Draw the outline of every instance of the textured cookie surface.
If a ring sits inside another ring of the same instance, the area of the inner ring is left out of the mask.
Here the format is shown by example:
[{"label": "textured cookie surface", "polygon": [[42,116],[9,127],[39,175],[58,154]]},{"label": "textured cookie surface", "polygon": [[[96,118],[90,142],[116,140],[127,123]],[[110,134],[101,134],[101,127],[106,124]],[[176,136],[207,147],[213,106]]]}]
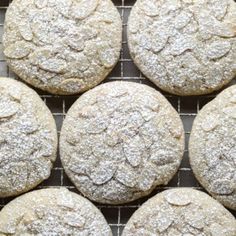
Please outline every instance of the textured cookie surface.
[{"label": "textured cookie surface", "polygon": [[17,198],[5,206],[0,213],[0,236],[15,235],[39,235],[43,236],[56,235],[96,236],[112,236],[111,231],[107,223],[101,213],[94,205],[84,198],[64,188],[59,189],[55,189],[46,189],[34,191],[23,195]]},{"label": "textured cookie surface", "polygon": [[232,0],[142,0],[138,0],[132,9],[128,25],[128,39],[131,55],[137,65],[145,75],[153,82],[162,89],[168,92],[180,95],[197,95],[209,93],[220,88],[231,80],[236,74],[236,3]]},{"label": "textured cookie surface", "polygon": [[122,236],[197,236],[236,236],[236,221],[231,213],[226,210],[222,205],[206,194],[202,192],[188,188],[179,188],[177,189],[167,190],[158,194],[146,202],[136,211],[127,224],[123,232]]},{"label": "textured cookie surface", "polygon": [[157,185],[167,184],[176,172],[180,164],[182,158],[184,146],[184,134],[182,124],[179,116],[175,110],[161,94],[155,90],[145,85],[127,82],[111,82],[99,86],[81,96],[75,103],[69,111],[63,125],[61,134],[60,147],[61,159],[66,172],[76,186],[84,195],[93,200],[99,202],[113,204],[118,204],[131,201],[146,195],[150,193]]},{"label": "textured cookie surface", "polygon": [[194,123],[190,138],[189,150],[190,154],[190,162],[194,173],[199,181],[209,193],[223,204],[228,207],[236,210],[236,86],[234,85],[224,91],[220,94],[211,102],[206,105],[199,113],[194,122]]},{"label": "textured cookie surface", "polygon": [[12,70],[21,78],[34,86],[52,93],[59,94],[73,94],[81,92],[93,87],[102,81],[112,69],[118,60],[121,47],[121,20],[118,11],[110,0],[14,0],[10,5],[7,11],[5,21],[3,42],[5,55],[8,63]]},{"label": "textured cookie surface", "polygon": [[57,142],[57,134],[55,122],[50,112],[42,100],[34,91],[23,84],[12,79],[6,78],[0,78],[0,197],[13,196],[29,190],[31,189],[49,177],[51,171],[52,165],[56,158]]}]

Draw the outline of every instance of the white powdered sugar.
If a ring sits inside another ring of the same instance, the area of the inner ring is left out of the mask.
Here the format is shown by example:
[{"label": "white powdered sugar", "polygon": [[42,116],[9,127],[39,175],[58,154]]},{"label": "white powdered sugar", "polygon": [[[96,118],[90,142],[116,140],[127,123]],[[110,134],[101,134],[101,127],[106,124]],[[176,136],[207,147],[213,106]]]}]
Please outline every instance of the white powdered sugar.
[{"label": "white powdered sugar", "polygon": [[60,149],[62,163],[66,172],[79,191],[90,199],[98,202],[114,204],[128,202],[149,194],[157,185],[167,184],[176,172],[182,158],[184,147],[184,133],[182,124],[180,118],[177,113],[160,93],[147,86],[134,83],[124,82],[114,82],[104,84],[82,95],[72,107],[69,111],[63,125],[61,134]]},{"label": "white powdered sugar", "polygon": [[190,143],[189,147],[190,155],[190,161],[193,171],[200,182],[207,191],[224,205],[235,210],[236,208],[236,128],[236,104],[234,101],[234,97],[236,93],[236,86],[234,85],[225,90],[203,108],[198,115],[194,123],[190,138]]},{"label": "white powdered sugar", "polygon": [[21,78],[34,86],[55,94],[73,94],[82,92],[95,86],[103,80],[117,63],[120,54],[122,25],[118,11],[110,0],[33,0],[24,0],[19,2],[15,0],[10,5],[7,11],[6,16],[3,39],[4,51],[8,63],[12,70]]},{"label": "white powdered sugar", "polygon": [[218,89],[232,80],[236,74],[236,3],[232,0],[211,0],[205,1],[197,0],[193,1],[185,0],[155,0],[138,0],[132,9],[128,24],[128,42],[131,55],[136,64],[145,76],[162,89],[168,92],[179,95],[197,95],[209,93]]},{"label": "white powdered sugar", "polygon": [[233,215],[229,212],[219,203],[205,193],[189,188],[175,188],[177,189],[167,190],[158,194],[150,199],[139,208],[133,215],[128,222],[121,236],[201,236],[212,235],[217,236],[221,235],[234,236],[236,233],[236,223]]},{"label": "white powdered sugar", "polygon": [[12,79],[4,78],[0,78],[0,197],[4,197],[16,195],[29,190],[33,188],[50,176],[52,165],[56,158],[57,142],[57,135],[56,126],[52,115],[38,95],[31,89],[19,82]]},{"label": "white powdered sugar", "polygon": [[[56,235],[97,236],[95,235],[104,236],[111,236],[112,234],[110,228],[99,210],[94,205],[84,198],[63,188],[58,189],[54,188],[49,189],[37,190],[23,195],[17,198],[5,206],[0,213],[0,235],[42,235],[40,236]],[[73,206],[71,209],[71,203],[73,200]],[[62,204],[62,199],[64,199]]]}]

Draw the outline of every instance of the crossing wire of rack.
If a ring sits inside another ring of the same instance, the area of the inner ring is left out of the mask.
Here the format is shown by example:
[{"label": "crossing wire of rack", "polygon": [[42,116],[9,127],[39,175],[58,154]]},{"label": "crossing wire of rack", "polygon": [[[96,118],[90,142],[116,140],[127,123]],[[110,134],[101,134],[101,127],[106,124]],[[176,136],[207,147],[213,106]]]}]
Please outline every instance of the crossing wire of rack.
[{"label": "crossing wire of rack", "polygon": [[[120,236],[127,221],[138,207],[149,198],[157,193],[166,189],[177,187],[192,187],[201,190],[203,190],[196,180],[190,167],[188,153],[188,142],[193,120],[196,116],[198,112],[203,106],[214,98],[216,94],[194,97],[181,97],[175,96],[162,92],[169,101],[179,113],[183,122],[185,130],[186,141],[184,157],[178,172],[167,186],[158,187],[151,195],[147,197],[129,204],[117,206],[105,205],[96,204],[102,212],[110,225],[114,236]],[[122,49],[120,59],[113,71],[104,82],[119,80],[131,81],[148,85],[154,87],[158,90],[153,84],[146,79],[144,77],[134,64],[130,56],[127,44],[126,29],[127,31],[127,20],[131,9],[135,2],[135,0],[113,0],[113,1],[120,13],[123,23],[123,30]],[[50,109],[54,116],[57,126],[59,136],[63,120],[69,108],[79,96],[56,96],[37,90],[37,91]],[[42,188],[64,186],[73,191],[77,192],[77,191],[66,175],[61,165],[59,156],[58,156],[51,174],[50,178],[42,183],[37,189]],[[2,38],[5,13],[8,6],[11,0],[0,0],[0,77],[10,77],[17,78],[15,74],[10,71],[6,64],[3,53],[2,44]],[[14,198],[8,198],[6,199],[0,199],[0,209],[6,204]],[[236,79],[234,79],[229,86],[236,83]],[[236,216],[236,211],[231,212]]]}]

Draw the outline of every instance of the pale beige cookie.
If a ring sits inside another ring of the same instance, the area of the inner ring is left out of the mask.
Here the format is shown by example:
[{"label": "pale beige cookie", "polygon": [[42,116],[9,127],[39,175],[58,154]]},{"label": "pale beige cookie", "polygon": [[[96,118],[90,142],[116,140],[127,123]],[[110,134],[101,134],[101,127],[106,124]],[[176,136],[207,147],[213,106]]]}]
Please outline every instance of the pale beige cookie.
[{"label": "pale beige cookie", "polygon": [[51,113],[39,96],[31,89],[22,83],[12,79],[0,77],[0,197],[14,196],[32,189],[50,176],[52,165],[56,158],[57,144],[57,132],[55,122]]},{"label": "pale beige cookie", "polygon": [[58,236],[60,235],[67,236],[71,235],[76,236],[112,236],[111,230],[100,211],[90,202],[86,199],[75,193],[69,191],[65,188],[53,188],[49,189],[44,189],[31,192],[23,195],[15,199],[5,206],[0,213],[0,236],[15,235],[13,236],[32,235],[49,236],[53,235]]},{"label": "pale beige cookie", "polygon": [[234,85],[220,93],[214,100],[209,103],[200,111],[195,120],[193,126],[190,138],[189,146],[190,162],[194,173],[196,177],[206,190],[215,198],[227,207],[236,210],[236,85]]},{"label": "pale beige cookie", "polygon": [[179,166],[183,155],[184,147],[184,131],[179,115],[169,103],[159,92],[148,86],[129,82],[111,82],[99,86],[81,96],[70,109],[63,124],[61,133],[60,146],[61,160],[67,174],[80,192],[90,199],[97,202],[113,204],[119,204],[132,201],[148,194],[156,187],[163,184],[166,185],[175,174]]},{"label": "pale beige cookie", "polygon": [[159,87],[168,92],[179,95],[195,95],[206,94],[219,89],[233,79],[236,74],[236,3],[232,0],[137,0],[130,14],[128,25],[128,42],[132,58],[143,74]]},{"label": "pale beige cookie", "polygon": [[54,94],[74,94],[83,92],[95,86],[105,79],[117,62],[120,54],[122,33],[122,25],[120,15],[111,0],[13,0],[8,9],[6,15],[3,39],[4,51],[9,66],[21,79],[34,86]]},{"label": "pale beige cookie", "polygon": [[189,188],[177,188],[175,189],[167,190],[154,196],[145,203],[136,211],[128,222],[123,232],[122,236],[236,236],[236,221],[234,216],[215,200],[205,193]]}]

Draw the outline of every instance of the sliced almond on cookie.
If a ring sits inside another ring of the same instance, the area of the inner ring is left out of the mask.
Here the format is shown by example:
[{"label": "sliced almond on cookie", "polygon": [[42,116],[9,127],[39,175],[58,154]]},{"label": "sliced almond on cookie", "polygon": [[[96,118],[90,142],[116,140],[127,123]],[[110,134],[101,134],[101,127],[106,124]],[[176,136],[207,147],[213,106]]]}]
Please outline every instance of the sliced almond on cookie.
[{"label": "sliced almond on cookie", "polygon": [[27,41],[31,41],[33,39],[33,35],[30,24],[29,23],[29,22],[23,20],[23,22],[22,20],[19,24],[19,28],[18,26],[21,36]]},{"label": "sliced almond on cookie", "polygon": [[109,181],[113,176],[117,168],[115,164],[114,166],[114,163],[103,161],[105,162],[101,162],[99,165],[90,176],[92,180],[95,184],[100,185],[105,183]]},{"label": "sliced almond on cookie", "polygon": [[213,60],[220,58],[226,55],[231,49],[231,43],[227,41],[217,41],[212,43],[208,46],[207,53],[208,58],[212,59]]},{"label": "sliced almond on cookie", "polygon": [[19,104],[15,102],[7,101],[0,101],[0,118],[7,118],[12,116],[16,114],[19,109]]},{"label": "sliced almond on cookie", "polygon": [[210,191],[216,194],[224,195],[231,194],[235,190],[231,181],[227,180],[217,180],[213,182],[210,188]]},{"label": "sliced almond on cookie", "polygon": [[185,206],[190,204],[191,202],[190,198],[188,198],[188,196],[184,194],[176,192],[168,192],[165,194],[165,198],[168,203],[172,205],[181,206]]},{"label": "sliced almond on cookie", "polygon": [[158,1],[148,0],[142,0],[140,4],[141,9],[142,9],[147,16],[149,16],[153,17],[159,15],[159,10],[160,10],[158,5]]},{"label": "sliced almond on cookie", "polygon": [[19,41],[5,48],[4,53],[6,57],[13,59],[21,59],[29,55],[31,51],[31,47],[30,46],[27,42],[23,41]]},{"label": "sliced almond on cookie", "polygon": [[219,126],[220,122],[218,119],[217,115],[211,114],[213,115],[209,115],[204,121],[201,125],[202,129],[207,132],[214,130],[215,128]]},{"label": "sliced almond on cookie", "polygon": [[41,9],[46,7],[48,3],[48,0],[34,0],[34,2],[37,8]]},{"label": "sliced almond on cookie", "polygon": [[73,13],[72,14],[75,18],[80,20],[84,19],[93,13],[97,7],[99,1],[97,0],[76,0],[78,1],[74,1]]},{"label": "sliced almond on cookie", "polygon": [[125,166],[119,166],[121,167],[117,170],[116,179],[120,182],[126,186],[130,187],[134,187],[136,185],[137,181],[137,175],[135,174],[135,170],[128,166],[124,165]]},{"label": "sliced almond on cookie", "polygon": [[67,65],[66,61],[62,59],[52,58],[51,58],[44,61],[43,61],[39,63],[39,67],[44,70],[55,73],[64,73],[66,71]]}]

